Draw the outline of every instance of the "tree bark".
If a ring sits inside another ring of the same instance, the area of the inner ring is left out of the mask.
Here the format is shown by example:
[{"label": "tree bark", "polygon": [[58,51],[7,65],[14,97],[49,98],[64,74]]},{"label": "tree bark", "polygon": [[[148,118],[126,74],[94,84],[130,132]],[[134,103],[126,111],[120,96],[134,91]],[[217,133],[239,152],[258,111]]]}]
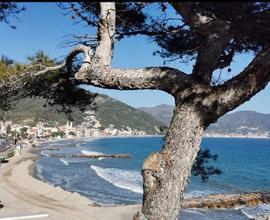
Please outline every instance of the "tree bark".
[{"label": "tree bark", "polygon": [[210,85],[212,77],[213,72],[216,68],[216,64],[217,64],[222,54],[233,35],[231,28],[231,23],[227,21],[219,19],[214,13],[208,11],[202,12],[198,12],[194,11],[193,3],[181,2],[172,2],[172,5],[177,12],[179,13],[186,23],[190,25],[190,28],[195,30],[205,37],[205,41],[200,48],[197,55],[196,62],[193,69],[192,74],[195,77],[200,81]]},{"label": "tree bark", "polygon": [[141,219],[156,220],[172,220],[177,219],[181,205],[183,193],[186,188],[193,163],[199,150],[200,142],[203,136],[204,130],[202,116],[192,104],[183,104],[185,105],[176,106],[173,119],[170,125],[170,128],[167,134],[165,143],[161,152],[152,153],[144,162],[142,170],[142,174],[144,181],[143,189],[144,189],[142,212],[137,213],[134,217],[135,220]]},{"label": "tree bark", "polygon": [[100,5],[100,16],[98,26],[98,44],[96,50],[96,57],[99,61],[101,63],[104,65],[110,65],[111,63],[114,44],[115,24],[116,14],[115,7],[115,3],[113,2],[101,2]]},{"label": "tree bark", "polygon": [[156,89],[161,90],[173,95],[177,95],[177,94],[190,86],[193,82],[190,76],[178,70],[172,68],[166,67],[149,67],[137,69],[124,69],[114,68],[110,66],[103,66],[98,63],[92,62],[90,66],[86,61],[84,68],[83,65],[75,75],[76,80],[86,84],[100,87],[105,88],[125,90],[144,89]]}]

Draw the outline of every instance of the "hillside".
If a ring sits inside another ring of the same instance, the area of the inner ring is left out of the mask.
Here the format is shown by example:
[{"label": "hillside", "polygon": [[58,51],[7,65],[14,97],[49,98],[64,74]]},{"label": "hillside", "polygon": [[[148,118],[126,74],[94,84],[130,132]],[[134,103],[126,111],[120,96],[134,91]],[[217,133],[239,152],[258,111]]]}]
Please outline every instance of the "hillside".
[{"label": "hillside", "polygon": [[222,117],[214,124],[209,126],[208,130],[207,128],[208,133],[212,133],[244,135],[256,135],[260,136],[261,135],[270,136],[270,114],[262,114],[257,112],[251,111],[241,111],[233,113],[227,114]]},{"label": "hillside", "polygon": [[172,106],[163,104],[153,107],[144,107],[138,108],[141,110],[150,114],[154,117],[160,121],[165,124],[169,124],[170,121],[173,115],[174,106]]},{"label": "hillside", "polygon": [[127,105],[117,100],[111,98],[107,96],[104,101],[98,103],[96,112],[97,118],[100,122],[103,127],[108,127],[111,123],[116,127],[114,128],[120,129],[123,127],[130,127],[138,130],[151,131],[151,133],[155,133],[155,126],[164,127],[164,124],[159,121],[149,114],[140,110]]},{"label": "hillside", "polygon": [[[160,122],[150,115],[140,110],[127,105],[121,102],[104,95],[98,95],[95,100],[96,106],[94,110],[96,119],[100,122],[102,128],[106,128],[113,124],[115,129],[125,129],[129,128],[144,131],[148,134],[155,134],[160,127],[164,127],[164,124]],[[10,120],[16,123],[21,123],[26,124],[31,126],[35,125],[37,121],[45,121],[49,124],[57,124],[61,125],[66,123],[68,119],[67,115],[61,112],[59,112],[54,108],[48,105],[44,107],[45,103],[45,99],[32,99],[28,98],[21,101],[12,111],[6,112],[1,114],[6,121]],[[92,110],[91,106],[87,106],[86,112],[82,112],[73,108],[72,118],[75,124],[80,124],[85,121],[85,117],[87,116],[87,111]]]},{"label": "hillside", "polygon": [[[262,114],[257,112],[251,111],[238,111],[240,112],[230,113],[223,116],[214,124],[210,125],[207,131],[207,135],[212,135],[245,136],[270,136],[270,114]],[[158,120],[168,125],[170,121],[173,114],[174,106],[164,105],[161,105],[150,108],[139,108],[142,110],[150,114]]]},{"label": "hillside", "polygon": [[[47,105],[44,99],[34,98],[28,98],[21,100],[17,106],[12,110],[7,112],[1,112],[1,115],[4,119],[6,121],[10,120],[16,123],[21,123],[26,124],[32,126],[36,124],[36,122],[41,121],[47,121],[49,125],[50,124],[55,123],[61,124],[65,124],[68,119],[68,117],[62,112],[58,112],[57,109]],[[76,123],[80,123],[83,119],[84,115],[79,112],[78,110],[74,109],[73,112],[72,117]]]}]

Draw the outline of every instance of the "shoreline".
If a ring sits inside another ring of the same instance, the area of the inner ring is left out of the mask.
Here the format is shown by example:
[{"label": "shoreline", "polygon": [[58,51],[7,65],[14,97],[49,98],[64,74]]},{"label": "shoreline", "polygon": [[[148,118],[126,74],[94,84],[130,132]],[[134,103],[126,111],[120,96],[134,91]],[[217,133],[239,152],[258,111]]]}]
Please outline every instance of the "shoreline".
[{"label": "shoreline", "polygon": [[[37,140],[37,144],[41,144],[51,142],[57,142],[71,140],[85,140],[89,141],[101,139],[120,138],[144,138],[159,137],[163,137],[166,135],[106,135],[102,136],[98,136],[80,137],[68,137],[57,139],[39,140]],[[224,138],[249,139],[270,139],[270,136],[237,136],[219,135],[210,135],[206,133],[203,137],[204,138]]]},{"label": "shoreline", "polygon": [[270,137],[266,136],[236,136],[220,135],[210,135],[206,134],[203,138],[232,138],[247,139],[270,139]]},{"label": "shoreline", "polygon": [[[74,220],[90,220],[95,219],[99,220],[114,219],[132,219],[133,215],[139,210],[141,206],[140,204],[136,205],[106,206],[99,206],[89,199],[75,192],[75,193],[64,190],[58,186],[56,187],[39,179],[35,174],[35,161],[41,157],[40,152],[43,150],[42,145],[50,142],[55,143],[59,141],[78,140],[80,139],[91,140],[107,138],[118,138],[133,137],[135,136],[99,136],[101,137],[64,138],[60,140],[53,140],[37,141],[35,149],[29,146],[23,147],[21,156],[15,156],[9,159],[9,162],[1,165],[0,168],[0,199],[4,207],[0,211],[0,217],[12,217],[18,215],[25,215],[42,214],[47,213],[51,217],[46,219],[57,220],[61,219]],[[135,137],[144,137],[141,135],[136,135]]]},{"label": "shoreline", "polygon": [[[71,137],[52,140],[40,141],[37,146],[36,148],[31,149],[31,153],[35,154],[36,158],[33,165],[31,166],[31,170],[30,175],[34,178],[45,183],[50,184],[41,179],[37,174],[37,170],[35,164],[36,160],[37,160],[42,156],[41,153],[43,149],[42,147],[41,149],[41,145],[48,143],[52,144],[64,141],[72,140],[76,141],[80,140],[92,142],[93,141],[101,139],[105,139],[124,138],[134,138],[159,137],[163,137],[163,135],[126,135],[112,136],[109,135],[105,136],[85,137],[69,138]],[[224,136],[226,137],[220,136],[209,136],[203,138],[233,138],[246,139],[244,138],[253,139],[266,139],[268,138],[256,137],[258,138],[250,137],[238,137],[234,136],[232,137]],[[94,203],[98,206],[101,207],[117,207],[117,205],[113,205],[107,206],[106,204],[102,204],[96,203],[92,201]],[[82,195],[81,196],[90,200],[92,199]],[[71,192],[67,190],[66,190],[64,191]],[[137,204],[135,205],[139,205],[141,204]],[[121,206],[125,206],[127,205],[123,205]]]},{"label": "shoreline", "polygon": [[109,207],[98,206],[91,200],[75,192],[74,193],[66,191],[59,187],[56,187],[34,177],[35,169],[35,162],[39,157],[38,153],[42,150],[40,147],[44,142],[39,142],[35,148],[32,148],[28,146],[22,149],[22,155],[9,158],[9,162],[1,165],[0,168],[0,193],[1,203],[5,206],[0,211],[0,217],[10,217],[48,213],[49,218],[41,218],[43,219],[60,220],[58,219],[77,220],[91,220],[122,219],[132,219],[133,215],[139,210],[140,205],[133,205]]}]

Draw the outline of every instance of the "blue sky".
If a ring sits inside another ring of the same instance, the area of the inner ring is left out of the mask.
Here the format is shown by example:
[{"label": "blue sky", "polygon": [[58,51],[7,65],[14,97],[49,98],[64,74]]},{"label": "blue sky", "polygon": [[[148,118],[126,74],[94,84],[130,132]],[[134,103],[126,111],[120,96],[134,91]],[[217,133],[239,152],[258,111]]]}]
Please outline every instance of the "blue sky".
[{"label": "blue sky", "polygon": [[[18,26],[16,30],[12,29],[5,24],[0,23],[1,42],[0,53],[21,62],[25,62],[25,57],[34,53],[40,49],[44,50],[50,56],[56,58],[61,59],[69,52],[70,48],[60,48],[59,46],[64,36],[71,34],[87,34],[94,35],[96,30],[79,24],[74,24],[74,21],[68,16],[63,16],[63,11],[58,8],[55,3],[19,3],[26,6],[27,10],[20,15],[20,21],[11,19],[12,25]],[[164,61],[159,57],[151,55],[156,46],[143,37],[128,38],[116,43],[114,52],[113,65],[119,67],[129,67],[162,66]],[[174,105],[173,97],[163,92],[150,90],[136,91],[122,91],[102,89],[89,87],[90,91],[107,94],[134,107],[149,106],[154,106],[160,104],[169,104]],[[270,104],[269,100],[270,94],[270,86],[268,85],[264,90],[259,93],[250,100],[239,107],[235,110],[252,110],[264,113],[270,113]],[[229,76],[224,70],[224,78],[233,76],[243,69],[248,63],[252,59],[251,55],[245,54],[235,58],[233,64],[231,65],[232,71]],[[172,67],[178,68],[190,74],[192,65],[179,64],[177,61],[168,65]]]}]

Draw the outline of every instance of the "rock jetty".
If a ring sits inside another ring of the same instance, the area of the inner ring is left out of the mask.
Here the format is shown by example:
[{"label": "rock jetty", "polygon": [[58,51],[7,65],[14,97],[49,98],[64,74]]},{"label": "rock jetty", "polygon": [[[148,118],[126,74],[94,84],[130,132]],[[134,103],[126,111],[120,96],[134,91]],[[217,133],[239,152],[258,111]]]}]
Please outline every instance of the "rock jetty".
[{"label": "rock jetty", "polygon": [[262,191],[263,192],[250,192],[238,194],[220,194],[210,195],[206,197],[202,198],[190,198],[184,199],[184,200],[182,204],[182,208],[232,208],[242,206],[255,206],[262,203],[269,204],[270,202],[270,192],[266,192]]},{"label": "rock jetty", "polygon": [[94,155],[96,154],[91,155],[79,154],[53,154],[55,155],[50,155],[50,157],[58,157],[65,158],[69,157],[82,158],[98,158],[96,159],[101,158],[117,158],[130,159],[131,157],[129,155],[125,154],[98,154]]},{"label": "rock jetty", "polygon": [[58,147],[46,147],[45,150],[60,150],[64,148]]}]

